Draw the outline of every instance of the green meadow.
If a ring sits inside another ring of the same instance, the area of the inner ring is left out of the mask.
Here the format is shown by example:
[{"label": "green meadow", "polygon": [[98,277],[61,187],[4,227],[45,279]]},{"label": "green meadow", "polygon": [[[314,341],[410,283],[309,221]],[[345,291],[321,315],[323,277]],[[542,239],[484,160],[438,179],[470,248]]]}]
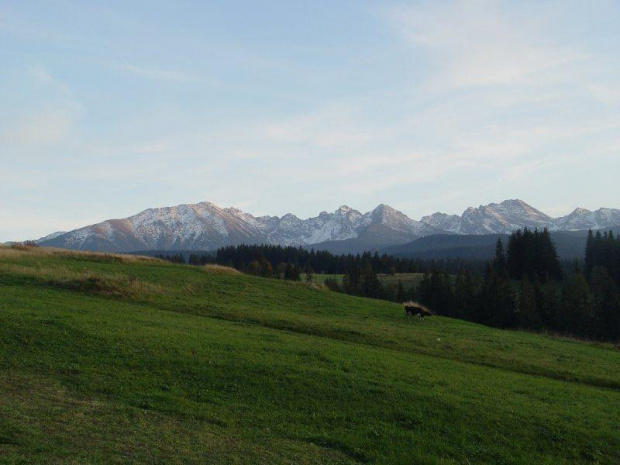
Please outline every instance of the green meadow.
[{"label": "green meadow", "polygon": [[620,351],[611,344],[582,342],[517,331],[503,331],[449,318],[407,319],[400,305],[330,292],[320,284],[293,283],[244,275],[228,268],[183,266],[141,257],[66,252],[39,248],[20,250],[4,247],[0,249],[0,463],[404,463],[440,464],[481,463],[505,464],[620,463]]},{"label": "green meadow", "polygon": [[[379,274],[378,277],[382,284],[387,287],[396,287],[399,281],[403,284],[404,288],[408,290],[419,285],[423,278],[424,273],[397,273],[393,275],[383,274]],[[343,274],[321,274],[317,273],[312,275],[312,281],[318,283],[324,283],[326,279],[333,279],[341,283],[342,283],[344,276]],[[302,273],[301,278],[302,281],[306,281],[306,275]]]}]

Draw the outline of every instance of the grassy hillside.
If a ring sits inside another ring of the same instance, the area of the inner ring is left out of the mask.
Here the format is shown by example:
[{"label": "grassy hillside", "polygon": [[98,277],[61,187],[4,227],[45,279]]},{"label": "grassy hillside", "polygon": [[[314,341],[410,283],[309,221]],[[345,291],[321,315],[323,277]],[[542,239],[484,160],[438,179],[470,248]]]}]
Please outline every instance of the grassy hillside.
[{"label": "grassy hillside", "polygon": [[564,341],[533,334],[496,330],[461,321],[433,317],[422,323],[406,319],[399,305],[332,293],[315,286],[246,276],[225,268],[180,266],[149,259],[37,249],[21,251],[0,247],[0,462],[82,462],[337,463],[619,463],[620,459],[620,352],[611,345]]}]

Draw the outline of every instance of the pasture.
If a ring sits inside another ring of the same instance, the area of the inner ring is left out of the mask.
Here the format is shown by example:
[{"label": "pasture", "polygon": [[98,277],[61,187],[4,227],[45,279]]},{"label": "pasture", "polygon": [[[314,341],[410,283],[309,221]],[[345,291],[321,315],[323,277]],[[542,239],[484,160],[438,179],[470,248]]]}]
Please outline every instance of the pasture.
[{"label": "pasture", "polygon": [[[397,273],[393,275],[383,274],[379,274],[378,277],[382,284],[387,287],[394,287],[398,285],[398,281],[401,281],[403,285],[407,290],[418,285],[422,280],[424,273]],[[326,279],[334,279],[341,283],[345,275],[341,274],[321,274],[317,273],[313,275],[313,282],[318,283],[324,283]],[[302,282],[306,280],[306,275],[302,273],[301,278]]]},{"label": "pasture", "polygon": [[0,247],[0,461],[11,463],[89,462],[207,463],[620,463],[620,351],[612,345],[563,340],[535,334],[499,330],[436,316],[421,322],[406,319],[401,305],[329,292],[317,286],[247,276],[223,267],[198,267],[175,265],[152,259],[40,249],[18,250]]}]

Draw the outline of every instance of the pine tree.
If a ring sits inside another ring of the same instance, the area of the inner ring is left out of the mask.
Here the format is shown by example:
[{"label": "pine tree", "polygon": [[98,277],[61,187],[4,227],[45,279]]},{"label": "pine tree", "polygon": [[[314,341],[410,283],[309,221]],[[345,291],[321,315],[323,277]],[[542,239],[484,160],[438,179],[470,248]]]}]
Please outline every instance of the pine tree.
[{"label": "pine tree", "polygon": [[495,273],[499,274],[503,274],[506,270],[506,256],[501,238],[498,237],[496,244],[495,254],[495,258],[493,264],[494,269]]},{"label": "pine tree", "polygon": [[521,281],[519,300],[519,325],[525,328],[538,329],[542,326],[542,322],[538,312],[537,303],[537,295],[535,286],[529,280],[526,275]]},{"label": "pine tree", "polygon": [[453,316],[457,318],[464,318],[466,313],[465,308],[466,303],[465,276],[465,272],[461,269],[458,273],[455,282],[454,301],[453,312]]},{"label": "pine tree", "polygon": [[594,335],[601,339],[614,341],[620,339],[620,295],[616,286],[605,267],[595,267],[592,272],[591,287],[593,298],[594,326]]},{"label": "pine tree", "polygon": [[593,233],[591,228],[588,232],[586,244],[584,266],[584,271],[587,278],[591,277],[592,270],[594,266],[594,254],[595,242]]},{"label": "pine tree", "polygon": [[543,322],[544,327],[550,329],[557,331],[559,330],[558,315],[558,297],[556,288],[554,284],[550,283],[540,287],[540,303],[536,303],[539,309],[539,313]]},{"label": "pine tree", "polygon": [[586,336],[591,332],[592,318],[592,314],[590,302],[590,290],[584,276],[580,274],[573,274],[570,278],[563,283],[562,293],[558,310],[557,328],[560,332],[569,333],[582,336]]},{"label": "pine tree", "polygon": [[373,298],[381,298],[383,294],[382,286],[375,271],[370,263],[367,263],[364,268],[362,272],[361,281],[361,287],[362,295],[366,297]]},{"label": "pine tree", "polygon": [[498,276],[490,265],[487,269],[483,286],[480,296],[480,308],[478,314],[479,322],[502,328],[514,327],[517,323],[517,314],[515,302],[515,298],[507,273]]},{"label": "pine tree", "polygon": [[285,268],[284,275],[284,279],[287,280],[293,280],[294,274],[293,265],[289,262],[287,262]]},{"label": "pine tree", "polygon": [[353,295],[361,295],[361,287],[360,289],[361,282],[360,271],[358,265],[351,265],[347,270],[343,279],[343,289],[345,293]]}]

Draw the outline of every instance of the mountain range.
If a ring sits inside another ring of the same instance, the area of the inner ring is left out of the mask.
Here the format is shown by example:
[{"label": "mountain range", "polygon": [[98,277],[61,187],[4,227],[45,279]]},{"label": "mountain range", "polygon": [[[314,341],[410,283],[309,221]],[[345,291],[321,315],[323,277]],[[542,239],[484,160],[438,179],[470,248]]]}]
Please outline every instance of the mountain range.
[{"label": "mountain range", "polygon": [[592,211],[579,208],[566,216],[554,219],[520,200],[507,200],[500,203],[468,208],[461,216],[437,213],[415,220],[387,205],[380,205],[370,212],[362,213],[347,206],[342,206],[332,213],[322,212],[316,217],[301,219],[292,214],[281,216],[254,216],[235,208],[222,208],[210,202],[170,207],[149,209],[125,219],[113,219],[67,232],[58,232],[37,240],[40,245],[82,250],[121,252],[157,250],[212,250],[226,245],[249,244],[275,244],[311,247],[342,253],[385,248],[390,246],[408,243],[423,237],[441,234],[460,235],[508,234],[519,228],[548,228],[553,231],[565,230],[570,231],[605,228],[620,225],[620,210],[605,208]]}]

